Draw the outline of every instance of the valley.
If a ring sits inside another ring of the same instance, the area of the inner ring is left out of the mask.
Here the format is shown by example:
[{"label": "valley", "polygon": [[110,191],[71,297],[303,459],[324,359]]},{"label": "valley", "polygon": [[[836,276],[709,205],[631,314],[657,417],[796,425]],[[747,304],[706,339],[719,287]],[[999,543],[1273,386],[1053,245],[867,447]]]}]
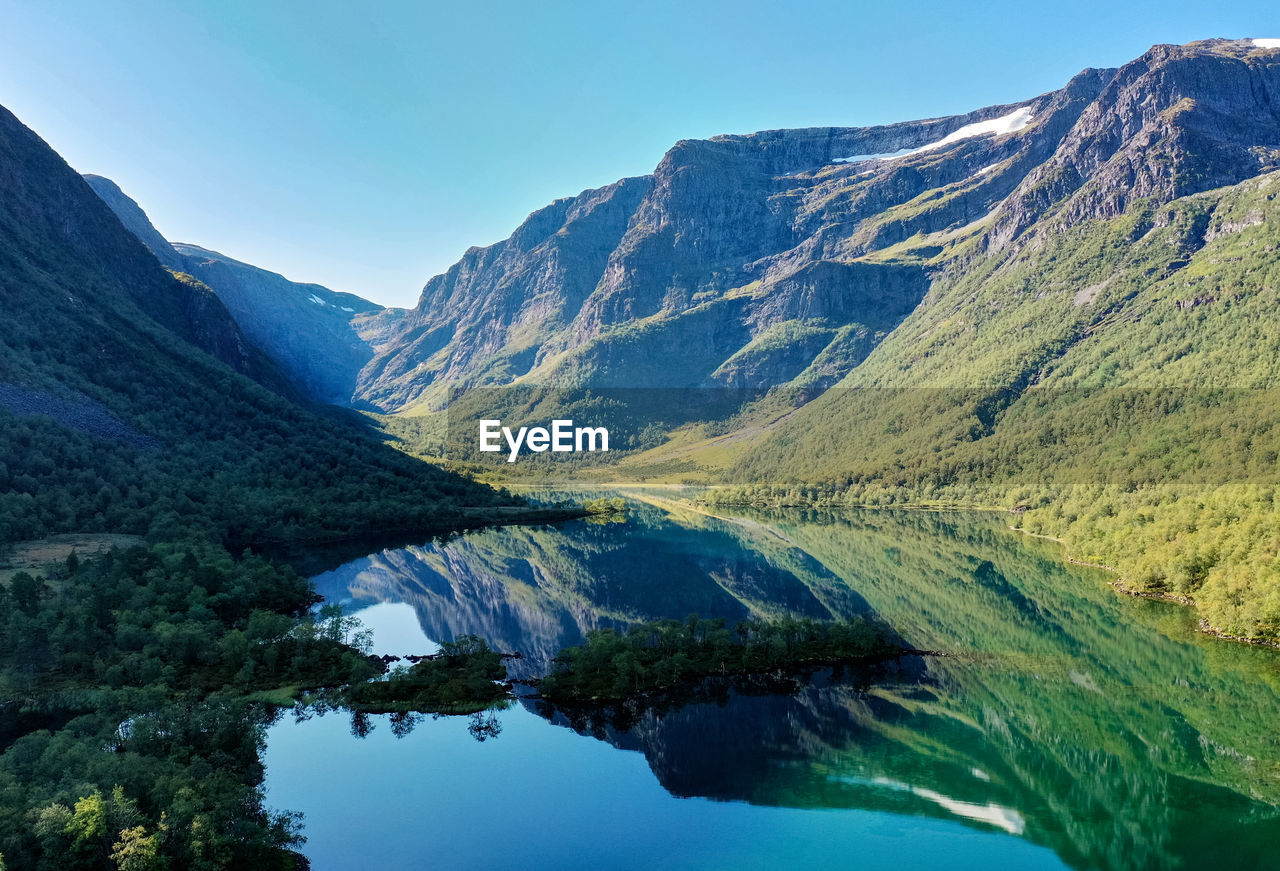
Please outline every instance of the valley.
[{"label": "valley", "polygon": [[414,308],[397,308],[283,275],[159,233],[142,205],[106,176],[80,173],[8,110],[0,115],[0,869],[404,868],[431,853],[447,867],[508,866],[519,842],[522,867],[621,866],[652,867],[836,867],[855,850],[879,865],[1111,869],[1270,865],[1280,828],[1280,660],[1280,329],[1280,41],[1212,39],[1156,46],[1114,69],[1085,69],[1052,91],[955,115],[871,126],[781,129],[676,141],[651,171],[555,200],[427,281]]}]

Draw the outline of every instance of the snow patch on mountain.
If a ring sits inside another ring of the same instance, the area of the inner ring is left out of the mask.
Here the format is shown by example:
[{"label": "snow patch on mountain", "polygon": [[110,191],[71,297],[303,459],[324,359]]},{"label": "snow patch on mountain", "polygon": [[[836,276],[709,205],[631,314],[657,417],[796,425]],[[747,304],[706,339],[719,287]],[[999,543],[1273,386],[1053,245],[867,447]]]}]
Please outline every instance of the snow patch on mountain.
[{"label": "snow patch on mountain", "polygon": [[837,158],[832,162],[839,163],[854,163],[878,160],[888,160],[918,152],[923,149],[902,149],[896,152],[888,153],[856,155],[843,158]]},{"label": "snow patch on mountain", "polygon": [[836,159],[834,163],[851,163],[875,160],[890,160],[938,149],[966,139],[990,135],[1005,135],[1017,132],[1028,126],[1033,119],[1031,107],[1022,107],[1000,117],[963,126],[937,141],[914,149],[904,149],[893,153],[860,155]]}]

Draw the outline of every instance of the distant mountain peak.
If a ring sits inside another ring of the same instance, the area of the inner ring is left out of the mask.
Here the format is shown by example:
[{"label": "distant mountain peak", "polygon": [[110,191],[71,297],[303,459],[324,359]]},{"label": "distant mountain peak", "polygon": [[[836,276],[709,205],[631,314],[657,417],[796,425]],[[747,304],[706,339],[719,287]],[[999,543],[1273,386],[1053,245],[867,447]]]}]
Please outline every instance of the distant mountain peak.
[{"label": "distant mountain peak", "polygon": [[354,329],[352,319],[381,312],[383,307],[355,295],[333,291],[320,285],[294,283],[281,275],[241,262],[211,249],[188,243],[170,243],[155,229],[140,206],[109,179],[99,176],[85,176],[86,181],[117,216],[170,270],[195,276],[201,289],[208,286],[229,311],[251,342],[267,354],[302,392],[315,399],[332,404],[350,405],[358,371],[372,357],[373,351]]}]

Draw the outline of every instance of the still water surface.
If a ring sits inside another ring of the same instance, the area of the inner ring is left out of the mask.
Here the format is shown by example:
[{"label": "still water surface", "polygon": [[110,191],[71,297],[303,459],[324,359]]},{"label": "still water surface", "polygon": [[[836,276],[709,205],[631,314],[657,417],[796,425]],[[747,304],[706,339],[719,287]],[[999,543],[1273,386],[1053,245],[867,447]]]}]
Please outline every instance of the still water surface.
[{"label": "still water surface", "polygon": [[523,652],[518,674],[536,676],[558,650],[594,628],[665,616],[880,615],[910,646],[949,653],[840,674],[820,672],[795,685],[726,693],[719,699],[618,723],[602,713],[570,721],[529,701],[492,715],[502,731],[480,742],[468,718],[425,719],[415,724],[374,717],[367,735],[340,712],[298,721],[288,713],[269,731],[266,757],[270,805],[304,813],[313,868],[821,868],[1268,868],[1280,851],[1280,655],[1197,635],[1184,608],[1115,595],[1101,573],[1065,565],[1056,547],[1008,532],[1000,516],[906,512],[742,512],[710,516],[655,497],[620,523],[491,529],[439,543],[373,554],[316,577],[317,588],[374,628],[377,653],[425,653],[462,633],[478,633],[498,649]]}]

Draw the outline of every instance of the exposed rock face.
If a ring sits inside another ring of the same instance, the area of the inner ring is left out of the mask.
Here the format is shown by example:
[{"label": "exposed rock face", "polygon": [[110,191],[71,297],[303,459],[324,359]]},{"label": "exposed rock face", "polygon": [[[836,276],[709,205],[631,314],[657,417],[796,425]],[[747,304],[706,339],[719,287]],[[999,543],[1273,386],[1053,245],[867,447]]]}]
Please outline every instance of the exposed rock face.
[{"label": "exposed rock face", "polygon": [[373,356],[372,348],[357,334],[352,322],[359,317],[381,311],[381,307],[353,294],[336,292],[319,285],[295,283],[278,274],[234,260],[219,253],[193,245],[177,243],[172,247],[183,259],[185,270],[213,289],[252,341],[268,353],[304,393],[323,402],[341,405],[350,404],[358,372]]},{"label": "exposed rock face", "polygon": [[822,389],[848,373],[924,299],[934,276],[966,253],[1024,244],[1027,231],[1116,215],[1141,199],[1158,203],[1254,176],[1280,162],[1280,53],[1243,41],[1214,40],[1182,46],[1159,46],[1119,70],[1085,70],[1060,90],[1027,101],[944,118],[877,127],[783,130],[676,143],[652,174],[562,200],[532,215],[507,241],[473,250],[445,274],[430,280],[416,309],[378,314],[357,325],[377,352],[360,376],[356,396],[388,411],[444,402],[448,387],[526,382],[562,385],[767,387],[793,382]]},{"label": "exposed rock face", "polygon": [[1280,166],[1280,51],[1257,48],[1251,41],[1208,40],[1183,46],[1159,45],[1119,70],[1089,104],[1049,158],[1029,172],[1003,210],[1002,221],[991,237],[996,247],[1006,244],[1056,207],[1054,228],[1086,219],[1116,217],[1137,199],[1150,198],[1156,203],[1238,182]]},{"label": "exposed rock face", "polygon": [[505,243],[469,251],[463,261],[427,285],[419,306],[388,329],[391,314],[373,318],[365,327],[382,329],[375,358],[361,375],[360,397],[390,411],[444,398],[443,387],[524,381],[607,387],[765,387],[795,381],[822,389],[842,377],[916,306],[929,288],[928,271],[919,264],[870,259],[864,256],[917,233],[943,230],[981,218],[1013,190],[1018,160],[989,173],[942,203],[895,221],[876,223],[888,209],[973,177],[978,168],[1026,153],[1052,153],[1037,129],[1021,135],[962,140],[952,149],[889,160],[843,162],[850,157],[926,147],[966,127],[1026,111],[1040,115],[1079,112],[1069,98],[1050,95],[1028,104],[991,107],[967,115],[873,128],[822,128],[678,142],[650,177],[629,180],[554,205],[534,215]]},{"label": "exposed rock face", "polygon": [[649,184],[647,178],[625,180],[554,203],[532,215],[508,240],[486,248],[470,248],[459,263],[427,284],[418,307],[408,312],[390,311],[358,324],[363,336],[376,343],[378,354],[362,374],[358,397],[384,408],[396,408],[411,403],[433,384],[503,384],[528,373],[538,362],[566,348],[566,331],[579,314],[584,300],[591,294]]},{"label": "exposed rock face", "polygon": [[678,142],[650,174],[560,200],[532,214],[507,241],[469,250],[451,269],[428,282],[414,310],[388,309],[314,285],[302,285],[199,247],[167,244],[137,205],[106,179],[88,180],[128,227],[172,269],[189,272],[214,289],[248,336],[310,397],[393,412],[444,405],[452,388],[527,383],[559,386],[767,388],[787,384],[818,392],[846,377],[921,304],[939,276],[953,275],[975,256],[1021,247],[1085,220],[1116,217],[1137,203],[1159,204],[1255,176],[1280,165],[1280,52],[1243,41],[1212,40],[1183,46],[1160,45],[1118,70],[1085,70],[1060,90],[1026,101],[943,118],[875,127],[778,130]]},{"label": "exposed rock face", "polygon": [[144,449],[158,447],[159,443],[127,425],[98,402],[78,393],[60,396],[48,391],[20,387],[12,384],[0,383],[0,407],[6,408],[15,415],[41,415],[52,419],[66,428],[80,431],[100,440],[121,442]]},{"label": "exposed rock face", "polygon": [[[85,180],[132,233],[171,271],[193,275],[200,282],[183,282],[191,296],[186,302],[187,311],[199,314],[214,305],[225,306],[240,327],[234,336],[224,331],[206,330],[206,342],[228,354],[239,344],[250,351],[240,331],[275,363],[297,390],[311,398],[333,404],[348,405],[355,389],[357,372],[373,357],[373,350],[355,331],[352,320],[383,310],[377,305],[352,294],[336,292],[319,285],[294,283],[280,275],[238,261],[211,250],[183,243],[171,244],[153,226],[143,210],[111,180],[87,174]],[[211,288],[216,298],[205,298]]]}]

